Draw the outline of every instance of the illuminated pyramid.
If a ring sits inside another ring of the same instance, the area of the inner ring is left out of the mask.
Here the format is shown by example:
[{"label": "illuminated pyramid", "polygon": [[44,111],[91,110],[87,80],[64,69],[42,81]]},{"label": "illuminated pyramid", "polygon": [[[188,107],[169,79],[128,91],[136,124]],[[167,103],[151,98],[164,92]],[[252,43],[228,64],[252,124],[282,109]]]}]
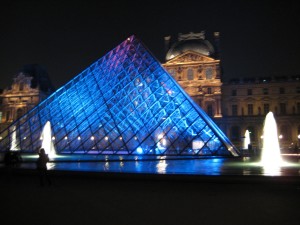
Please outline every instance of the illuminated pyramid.
[{"label": "illuminated pyramid", "polygon": [[7,149],[12,144],[12,136],[17,149],[26,152],[33,152],[41,146],[41,133],[45,125],[49,120],[52,130],[52,139],[57,153],[119,154],[172,155],[198,155],[237,156],[238,152],[225,135],[206,114],[183,90],[135,36],[131,36],[70,81],[0,134],[1,138],[0,143],[2,149]]}]

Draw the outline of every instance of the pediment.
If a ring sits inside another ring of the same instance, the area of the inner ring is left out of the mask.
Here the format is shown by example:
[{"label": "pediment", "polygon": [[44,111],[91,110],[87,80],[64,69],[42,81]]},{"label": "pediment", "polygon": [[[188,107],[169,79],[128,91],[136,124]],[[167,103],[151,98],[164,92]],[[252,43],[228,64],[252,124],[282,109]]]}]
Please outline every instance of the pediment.
[{"label": "pediment", "polygon": [[255,99],[251,97],[248,97],[243,100],[246,102],[254,102],[255,100]]},{"label": "pediment", "polygon": [[216,60],[210,57],[202,55],[202,54],[191,51],[188,51],[182,54],[177,56],[165,63],[165,65],[172,64],[186,63],[193,62],[212,62],[216,61]]},{"label": "pediment", "polygon": [[268,97],[263,97],[263,99],[262,97],[260,101],[267,102],[269,102],[271,99]]},{"label": "pediment", "polygon": [[229,102],[232,102],[237,103],[239,101],[235,98],[231,98],[230,100],[229,98]]}]

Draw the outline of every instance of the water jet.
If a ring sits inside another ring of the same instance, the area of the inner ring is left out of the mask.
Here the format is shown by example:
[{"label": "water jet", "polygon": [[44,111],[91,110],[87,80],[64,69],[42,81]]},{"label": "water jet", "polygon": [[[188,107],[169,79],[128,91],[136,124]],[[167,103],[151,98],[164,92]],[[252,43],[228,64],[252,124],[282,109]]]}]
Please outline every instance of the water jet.
[{"label": "water jet", "polygon": [[250,141],[250,134],[249,130],[246,130],[245,132],[244,145],[244,149],[248,149],[251,142]]},{"label": "water jet", "polygon": [[283,161],[282,161],[279,143],[278,137],[277,126],[274,116],[272,112],[269,112],[266,116],[264,123],[263,134],[263,145],[261,157],[261,164],[264,168],[268,169],[272,169],[278,168],[282,165]]},{"label": "water jet", "polygon": [[52,138],[52,134],[50,121],[47,121],[45,125],[44,126],[41,136],[42,143],[41,148],[44,148],[47,155],[48,153],[49,157],[52,157],[56,155],[56,153]]},{"label": "water jet", "polygon": [[11,143],[10,150],[12,151],[16,151],[20,150],[17,143],[16,132],[16,126],[13,126],[12,129],[13,130],[11,134]]}]

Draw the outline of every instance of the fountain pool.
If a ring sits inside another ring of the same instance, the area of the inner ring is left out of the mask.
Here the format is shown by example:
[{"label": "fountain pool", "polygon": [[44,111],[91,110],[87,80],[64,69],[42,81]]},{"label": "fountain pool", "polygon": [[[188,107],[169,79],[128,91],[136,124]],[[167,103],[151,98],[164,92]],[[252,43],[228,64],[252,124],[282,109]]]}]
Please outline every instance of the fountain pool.
[{"label": "fountain pool", "polygon": [[[190,156],[183,157],[169,156],[141,156],[129,155],[125,156],[117,155],[69,154],[50,154],[51,161],[48,165],[50,170],[67,171],[95,172],[116,173],[171,174],[198,175],[211,175],[215,176],[230,175],[255,176],[300,176],[300,154],[280,154],[279,144],[278,142],[276,124],[273,114],[269,113],[266,117],[264,132],[264,146],[261,156],[230,158]],[[29,169],[35,168],[35,162],[37,158],[37,154],[22,154],[23,162],[20,168]],[[52,141],[51,141],[51,128],[50,123],[45,124],[43,140],[48,140],[43,147],[51,152]]]}]

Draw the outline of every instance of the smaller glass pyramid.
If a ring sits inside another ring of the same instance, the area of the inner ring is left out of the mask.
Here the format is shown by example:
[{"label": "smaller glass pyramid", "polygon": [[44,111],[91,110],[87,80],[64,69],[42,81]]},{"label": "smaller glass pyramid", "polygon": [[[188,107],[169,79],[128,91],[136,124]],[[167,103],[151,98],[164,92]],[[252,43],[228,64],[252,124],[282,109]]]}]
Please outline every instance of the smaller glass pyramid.
[{"label": "smaller glass pyramid", "polygon": [[52,131],[52,141],[57,153],[119,154],[174,155],[238,156],[238,151],[223,133],[198,105],[191,99],[136,37],[131,36],[115,48],[109,52],[46,99],[0,134],[1,138],[0,143],[1,149],[8,149],[13,142],[15,148],[25,152],[33,152],[42,145],[41,135],[44,126],[49,120]]}]

